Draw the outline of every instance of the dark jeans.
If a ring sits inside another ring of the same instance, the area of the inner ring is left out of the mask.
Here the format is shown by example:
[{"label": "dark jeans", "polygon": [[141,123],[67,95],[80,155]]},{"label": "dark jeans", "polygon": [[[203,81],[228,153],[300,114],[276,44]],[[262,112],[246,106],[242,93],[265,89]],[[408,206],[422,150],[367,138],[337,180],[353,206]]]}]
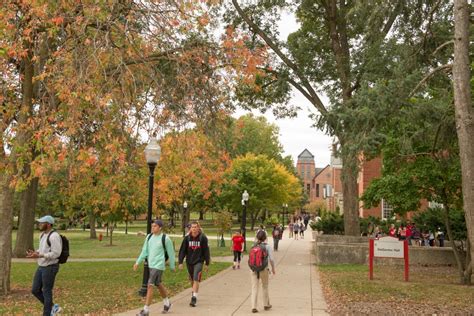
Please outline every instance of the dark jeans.
[{"label": "dark jeans", "polygon": [[46,267],[39,266],[35,274],[32,287],[32,293],[43,305],[43,316],[50,316],[53,305],[53,289],[56,275],[59,269],[59,264],[54,264]]},{"label": "dark jeans", "polygon": [[273,238],[274,244],[274,250],[276,250],[277,252],[278,248],[279,238]]}]

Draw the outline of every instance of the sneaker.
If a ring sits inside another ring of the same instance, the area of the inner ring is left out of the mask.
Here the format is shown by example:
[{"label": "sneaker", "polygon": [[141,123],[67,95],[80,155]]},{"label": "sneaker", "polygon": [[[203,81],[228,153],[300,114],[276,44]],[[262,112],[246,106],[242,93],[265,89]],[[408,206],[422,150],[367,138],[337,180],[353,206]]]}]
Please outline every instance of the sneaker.
[{"label": "sneaker", "polygon": [[269,306],[264,306],[264,310],[268,311],[269,310],[272,308],[272,305],[267,305]]},{"label": "sneaker", "polygon": [[62,308],[57,304],[54,304],[50,314],[51,316],[55,316],[60,313],[62,312]]},{"label": "sneaker", "polygon": [[258,310],[254,308],[253,310],[252,308],[252,313],[258,313]]},{"label": "sneaker", "polygon": [[197,298],[194,296],[192,296],[190,304],[190,306],[195,307],[197,303]]},{"label": "sneaker", "polygon": [[234,271],[236,268],[235,264],[232,268]]},{"label": "sneaker", "polygon": [[164,314],[168,313],[170,309],[172,304],[171,303],[168,305],[164,305],[162,313]]},{"label": "sneaker", "polygon": [[147,316],[149,315],[149,311],[142,310],[136,315],[139,316]]}]

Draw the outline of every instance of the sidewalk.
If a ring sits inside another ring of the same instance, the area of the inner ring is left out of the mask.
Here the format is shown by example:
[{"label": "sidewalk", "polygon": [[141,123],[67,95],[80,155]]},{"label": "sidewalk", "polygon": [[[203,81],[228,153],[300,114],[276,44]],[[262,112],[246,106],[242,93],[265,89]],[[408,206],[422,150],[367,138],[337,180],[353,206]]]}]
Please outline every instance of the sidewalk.
[{"label": "sidewalk", "polygon": [[[259,314],[272,315],[326,315],[326,305],[319,282],[319,274],[316,267],[312,263],[312,248],[311,233],[309,229],[304,240],[288,240],[288,231],[285,231],[284,238],[280,242],[279,251],[275,253],[276,267],[276,275],[271,275],[269,284],[270,300],[273,307],[270,311],[264,311],[261,296],[261,290],[259,294]],[[234,270],[230,268],[202,282],[200,288],[197,307],[193,308],[189,306],[191,295],[191,289],[186,290],[171,298],[172,306],[170,315],[251,315],[250,290],[250,271],[247,264],[247,256],[244,256],[240,270]],[[157,315],[161,313],[163,307],[161,297],[156,293],[153,304],[150,309],[150,315]],[[143,306],[119,315],[125,316],[136,315]]]}]

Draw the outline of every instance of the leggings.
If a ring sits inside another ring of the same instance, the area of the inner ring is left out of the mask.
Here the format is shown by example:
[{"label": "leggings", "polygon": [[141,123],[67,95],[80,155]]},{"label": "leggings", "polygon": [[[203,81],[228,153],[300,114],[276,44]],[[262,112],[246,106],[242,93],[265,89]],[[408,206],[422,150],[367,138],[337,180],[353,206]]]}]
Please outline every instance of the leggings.
[{"label": "leggings", "polygon": [[241,252],[239,251],[233,251],[234,255],[234,262],[241,262]]}]

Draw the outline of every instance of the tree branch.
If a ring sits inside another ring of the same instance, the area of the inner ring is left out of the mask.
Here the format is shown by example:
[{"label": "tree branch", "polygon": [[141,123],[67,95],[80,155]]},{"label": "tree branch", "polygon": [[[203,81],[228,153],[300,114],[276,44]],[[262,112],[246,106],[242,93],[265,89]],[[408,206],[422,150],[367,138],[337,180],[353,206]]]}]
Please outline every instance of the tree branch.
[{"label": "tree branch", "polygon": [[432,54],[432,55],[436,55],[438,52],[439,51],[443,48],[451,44],[454,44],[454,40],[449,40],[451,41],[448,41],[444,43],[435,49],[435,50]]},{"label": "tree branch", "polygon": [[296,75],[301,81],[309,93],[310,98],[307,97],[308,93],[305,96],[319,111],[322,115],[327,115],[327,110],[322,102],[316,92],[310,84],[308,79],[304,76],[298,68],[296,64],[294,63],[287,57],[273,40],[259,28],[259,26],[250,19],[239,5],[237,0],[232,0],[232,2],[237,11],[240,16],[254,32],[260,36],[265,42],[279,57],[289,68],[293,70]]},{"label": "tree branch", "polygon": [[436,68],[425,76],[415,87],[410,93],[408,97],[408,98],[412,97],[421,86],[437,72],[446,69],[452,69],[452,64],[446,64],[448,65],[443,65]]},{"label": "tree branch", "polygon": [[[309,100],[311,100],[311,95],[307,92],[303,86],[302,86],[297,82],[293,79],[288,77],[289,78],[285,78],[292,86],[302,93],[304,97],[305,97]],[[261,69],[278,77],[281,77],[281,74],[277,71],[266,68],[260,68],[259,66],[259,69]]]}]

